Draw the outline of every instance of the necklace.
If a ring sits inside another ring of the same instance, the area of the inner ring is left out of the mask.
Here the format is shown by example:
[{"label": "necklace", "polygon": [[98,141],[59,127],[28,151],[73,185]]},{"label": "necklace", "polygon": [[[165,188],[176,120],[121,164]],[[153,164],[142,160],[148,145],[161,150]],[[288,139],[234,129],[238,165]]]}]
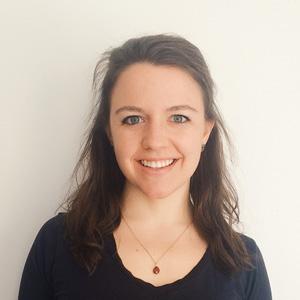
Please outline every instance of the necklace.
[{"label": "necklace", "polygon": [[154,274],[158,274],[160,272],[160,268],[157,265],[158,262],[167,252],[179,239],[188,228],[193,222],[193,221],[189,224],[188,225],[185,229],[177,238],[166,251],[162,254],[158,260],[154,260],[154,259],[147,249],[146,249],[137,237],[130,226],[129,225],[122,214],[121,214],[124,221],[135,238],[144,249],[151,258],[154,263],[154,267],[152,271],[153,271]]}]

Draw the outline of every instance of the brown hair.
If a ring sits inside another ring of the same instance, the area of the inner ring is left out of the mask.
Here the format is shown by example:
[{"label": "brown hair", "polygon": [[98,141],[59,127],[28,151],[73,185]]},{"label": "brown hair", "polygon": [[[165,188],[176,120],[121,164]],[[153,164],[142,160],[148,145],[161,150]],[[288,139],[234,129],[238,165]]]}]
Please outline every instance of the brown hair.
[{"label": "brown hair", "polygon": [[233,148],[224,122],[214,100],[215,87],[207,65],[201,53],[197,47],[182,37],[174,34],[160,34],[139,37],[130,39],[120,46],[104,52],[94,71],[93,88],[97,100],[91,114],[91,126],[87,133],[86,139],[78,162],[75,167],[72,177],[76,179],[76,188],[66,198],[67,207],[66,220],[66,232],[71,244],[71,250],[78,263],[84,267],[92,274],[103,256],[103,238],[113,232],[119,226],[121,219],[120,200],[125,182],[125,178],[118,166],[114,153],[105,130],[109,123],[111,91],[118,77],[123,70],[130,65],[137,62],[148,62],[155,65],[171,65],[182,69],[189,73],[198,83],[203,91],[205,112],[205,118],[216,121],[196,170],[190,180],[190,193],[194,203],[193,210],[194,224],[209,245],[214,262],[219,269],[227,273],[232,274],[246,267],[253,267],[250,257],[241,235],[233,229],[233,224],[240,222],[239,213],[238,196],[229,174],[225,159],[225,151],[223,141],[227,141],[231,156]]}]

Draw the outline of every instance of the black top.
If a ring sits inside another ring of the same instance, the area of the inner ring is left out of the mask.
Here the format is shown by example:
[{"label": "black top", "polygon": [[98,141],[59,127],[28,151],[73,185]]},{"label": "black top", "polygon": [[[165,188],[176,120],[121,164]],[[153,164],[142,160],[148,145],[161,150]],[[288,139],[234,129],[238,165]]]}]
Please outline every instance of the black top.
[{"label": "black top", "polygon": [[272,300],[271,289],[262,255],[254,240],[245,235],[241,236],[246,242],[247,247],[254,255],[255,270],[241,272],[232,279],[217,270],[212,261],[209,246],[201,259],[186,276],[171,283],[157,287],[134,276],[130,271],[125,268],[117,251],[115,240],[113,234],[105,238],[105,249],[104,258],[99,264],[94,274],[90,277],[87,271],[76,263],[68,248],[68,244],[64,237],[64,213],[60,213],[43,224],[33,243],[25,264],[20,285],[19,300],[98,300],[137,299],[146,300],[150,299],[175,300],[183,299],[188,300],[236,300],[240,299],[255,300]]}]

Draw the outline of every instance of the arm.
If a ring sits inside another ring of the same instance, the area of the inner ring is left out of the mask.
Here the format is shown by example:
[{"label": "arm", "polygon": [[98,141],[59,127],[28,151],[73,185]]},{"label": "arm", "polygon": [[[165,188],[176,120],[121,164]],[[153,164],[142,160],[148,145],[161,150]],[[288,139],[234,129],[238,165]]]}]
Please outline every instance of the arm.
[{"label": "arm", "polygon": [[246,289],[246,300],[272,300],[271,288],[268,276],[263,257],[260,250],[254,241],[254,260],[255,270],[249,271]]},{"label": "arm", "polygon": [[18,300],[33,300],[37,299],[42,300],[49,300],[53,299],[52,279],[51,274],[55,256],[56,242],[57,235],[55,218],[52,218],[45,223],[37,234],[26,260],[21,279]]}]

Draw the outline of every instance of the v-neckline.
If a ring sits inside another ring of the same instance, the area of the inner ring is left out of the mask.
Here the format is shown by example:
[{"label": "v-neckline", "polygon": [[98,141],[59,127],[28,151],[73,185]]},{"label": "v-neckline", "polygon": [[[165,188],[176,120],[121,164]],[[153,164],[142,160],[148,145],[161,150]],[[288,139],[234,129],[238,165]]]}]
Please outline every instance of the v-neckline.
[{"label": "v-neckline", "polygon": [[153,285],[153,284],[135,276],[125,267],[121,258],[118,253],[116,241],[112,232],[108,237],[109,243],[109,250],[113,261],[118,270],[120,271],[127,280],[141,288],[145,288],[155,292],[164,292],[173,289],[177,289],[187,284],[189,280],[196,276],[204,267],[208,260],[210,253],[209,245],[200,259],[194,267],[183,277],[178,279],[173,282],[165,284],[158,286]]}]

